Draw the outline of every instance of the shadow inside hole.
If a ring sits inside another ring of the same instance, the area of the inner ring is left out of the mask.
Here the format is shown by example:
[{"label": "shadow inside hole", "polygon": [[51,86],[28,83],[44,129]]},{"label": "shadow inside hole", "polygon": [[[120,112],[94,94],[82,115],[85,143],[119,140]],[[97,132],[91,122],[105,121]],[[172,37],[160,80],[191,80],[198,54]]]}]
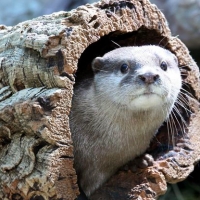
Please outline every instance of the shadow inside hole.
[{"label": "shadow inside hole", "polygon": [[149,149],[148,150],[149,153],[152,154],[155,159],[159,159],[164,156],[165,158],[165,154],[172,150],[173,150],[177,143],[181,143],[187,145],[182,147],[186,149],[185,150],[191,151],[192,149],[187,149],[188,130],[189,123],[192,112],[189,106],[188,99],[187,99],[189,94],[189,98],[193,98],[195,97],[195,93],[193,89],[189,85],[185,84],[182,88],[178,98],[179,100],[175,104],[173,109],[169,117],[166,122],[163,123],[155,137],[152,141]]},{"label": "shadow inside hole", "polygon": [[129,33],[125,33],[118,31],[112,32],[107,35],[102,37],[96,42],[88,46],[82,54],[80,58],[79,57],[78,68],[76,75],[76,81],[77,83],[80,79],[93,76],[93,73],[91,68],[91,64],[94,58],[99,56],[103,56],[106,53],[117,48],[127,46],[132,46],[153,45],[159,45],[159,46],[167,48],[168,40],[168,39],[162,36],[155,30],[150,30],[144,27],[142,27],[136,31],[131,32]]}]

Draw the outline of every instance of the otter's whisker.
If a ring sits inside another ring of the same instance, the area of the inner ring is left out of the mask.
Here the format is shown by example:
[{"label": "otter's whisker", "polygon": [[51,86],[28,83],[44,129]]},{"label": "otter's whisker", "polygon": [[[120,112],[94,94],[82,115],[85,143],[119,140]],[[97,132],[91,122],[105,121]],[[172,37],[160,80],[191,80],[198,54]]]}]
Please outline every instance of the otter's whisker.
[{"label": "otter's whisker", "polygon": [[[182,117],[181,119],[181,123],[182,123],[181,125],[177,117],[176,118],[176,114],[174,112],[172,113],[180,128],[182,133],[183,133],[183,137],[185,134],[185,128],[183,127],[186,127],[186,123],[184,119]],[[180,117],[180,114],[177,108],[175,107],[174,106],[174,110]]]},{"label": "otter's whisker", "polygon": [[116,46],[121,47],[120,45],[112,40],[110,41],[116,45]]}]

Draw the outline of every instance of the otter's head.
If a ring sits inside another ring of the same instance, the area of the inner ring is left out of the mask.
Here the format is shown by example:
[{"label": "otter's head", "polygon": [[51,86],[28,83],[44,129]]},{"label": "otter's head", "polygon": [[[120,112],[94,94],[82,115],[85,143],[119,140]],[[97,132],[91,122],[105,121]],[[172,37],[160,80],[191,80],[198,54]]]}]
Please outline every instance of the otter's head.
[{"label": "otter's head", "polygon": [[170,111],[173,105],[176,100],[181,87],[181,77],[176,56],[169,51],[160,47],[151,45],[152,46],[130,47],[124,47],[116,49],[107,53],[102,57],[98,57],[93,60],[92,67],[95,75],[94,79],[95,89],[98,94],[103,94],[103,99],[108,104],[115,104],[119,106],[124,106],[131,110],[136,111],[155,109],[163,109],[163,106],[169,109],[168,112]]}]

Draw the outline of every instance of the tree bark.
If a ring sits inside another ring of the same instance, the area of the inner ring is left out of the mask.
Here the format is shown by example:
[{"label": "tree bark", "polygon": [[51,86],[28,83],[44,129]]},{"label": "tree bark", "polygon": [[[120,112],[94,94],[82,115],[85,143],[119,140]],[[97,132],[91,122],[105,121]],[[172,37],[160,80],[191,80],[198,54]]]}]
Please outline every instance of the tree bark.
[{"label": "tree bark", "polygon": [[[181,116],[177,116],[176,129],[169,130],[172,140],[168,137],[166,123],[162,126],[148,151],[155,159],[153,166],[133,172],[129,170],[125,171],[121,170],[97,191],[93,195],[90,199],[155,199],[160,195],[165,193],[167,186],[167,182],[174,183],[181,181],[187,177],[193,169],[195,164],[200,158],[200,137],[198,133],[200,126],[198,122],[200,117],[199,104],[200,91],[199,86],[199,72],[197,67],[184,44],[177,37],[172,37],[166,21],[161,11],[147,0],[132,0],[128,1],[108,0],[103,0],[94,4],[82,6],[69,12],[58,12],[21,23],[13,27],[0,26],[0,140],[1,148],[0,153],[1,157],[0,166],[0,199],[6,199],[75,199],[79,193],[75,171],[73,167],[73,147],[69,125],[69,115],[73,93],[74,75],[78,68],[80,73],[86,76],[90,68],[91,61],[97,56],[115,48],[117,43],[121,46],[152,44],[163,46],[173,52],[178,58],[184,84],[182,92],[185,99],[187,110],[179,107]],[[159,143],[170,145],[174,148],[163,151],[159,150]],[[178,126],[184,119],[187,123],[186,127]]]}]

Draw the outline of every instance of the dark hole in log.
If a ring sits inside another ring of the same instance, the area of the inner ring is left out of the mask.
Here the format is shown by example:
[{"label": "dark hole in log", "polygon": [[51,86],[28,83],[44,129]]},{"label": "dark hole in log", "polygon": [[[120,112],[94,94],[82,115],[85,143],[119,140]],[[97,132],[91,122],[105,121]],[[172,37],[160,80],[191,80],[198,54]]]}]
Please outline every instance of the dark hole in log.
[{"label": "dark hole in log", "polygon": [[53,56],[48,58],[48,62],[47,64],[48,68],[50,68],[56,66],[58,67],[58,71],[61,73],[63,71],[64,67],[63,68],[64,62],[64,57],[61,50],[59,50],[56,54],[56,56]]},{"label": "dark hole in log", "polygon": [[42,149],[42,148],[48,144],[48,143],[44,141],[42,142],[41,142],[33,148],[33,151],[36,156],[38,152],[38,151]]},{"label": "dark hole in log", "polygon": [[24,86],[23,81],[17,78],[15,78],[14,83],[15,84],[13,84],[16,90],[19,91],[25,89],[25,84]]},{"label": "dark hole in log", "polygon": [[97,19],[97,15],[94,15],[89,22],[90,23]]},{"label": "dark hole in log", "polygon": [[100,23],[98,22],[96,22],[93,27],[96,29],[100,26]]},{"label": "dark hole in log", "polygon": [[120,1],[107,4],[103,4],[101,7],[100,5],[101,9],[106,9],[111,11],[112,12],[116,12],[118,10],[123,8],[136,9],[135,5],[131,2],[127,0],[128,1]]},{"label": "dark hole in log", "polygon": [[19,194],[13,194],[12,196],[12,200],[23,200],[23,197]]},{"label": "dark hole in log", "polygon": [[[76,75],[76,84],[79,84],[80,81],[86,78],[93,78],[93,73],[91,67],[91,63],[94,58],[98,56],[102,56],[106,53],[117,48],[127,46],[157,45],[170,50],[168,44],[168,39],[162,36],[155,30],[150,30],[142,26],[138,31],[128,33],[124,33],[119,31],[112,32],[107,35],[102,37],[96,42],[90,45],[85,50],[82,54],[79,60],[78,65],[78,69]],[[175,104],[177,109],[174,109],[172,114],[170,116],[171,124],[164,122],[163,126],[159,130],[156,136],[153,140],[148,152],[153,153],[154,157],[158,157],[168,151],[172,150],[178,141],[182,138],[186,137],[187,133],[187,124],[189,120],[191,114],[189,108],[187,104],[188,101],[186,91],[189,93],[194,94],[194,91],[190,91],[190,87],[184,86],[182,93],[178,98],[184,98],[184,101],[182,101],[184,107],[180,106],[178,102]],[[188,76],[184,74],[183,80]],[[187,66],[186,69],[187,72]]]},{"label": "dark hole in log", "polygon": [[45,198],[41,195],[36,195],[32,197],[31,196],[30,200],[44,200]]},{"label": "dark hole in log", "polygon": [[91,77],[92,73],[91,68],[91,63],[94,58],[98,56],[102,56],[106,53],[119,47],[119,46],[123,47],[124,46],[137,46],[148,45],[152,44],[153,45],[157,45],[165,47],[167,46],[168,42],[167,38],[166,38],[162,36],[155,30],[150,30],[144,27],[142,27],[136,31],[128,33],[124,33],[119,31],[112,32],[105,36],[101,38],[96,42],[92,44],[87,48],[85,50],[82,54],[79,60],[78,65],[78,70],[76,74],[77,78],[76,79],[76,83],[82,76],[84,77],[89,74]]},{"label": "dark hole in log", "polygon": [[53,106],[49,98],[42,97],[38,97],[38,99],[37,99],[39,103],[43,108],[45,111],[51,111],[56,107],[54,106]]}]

